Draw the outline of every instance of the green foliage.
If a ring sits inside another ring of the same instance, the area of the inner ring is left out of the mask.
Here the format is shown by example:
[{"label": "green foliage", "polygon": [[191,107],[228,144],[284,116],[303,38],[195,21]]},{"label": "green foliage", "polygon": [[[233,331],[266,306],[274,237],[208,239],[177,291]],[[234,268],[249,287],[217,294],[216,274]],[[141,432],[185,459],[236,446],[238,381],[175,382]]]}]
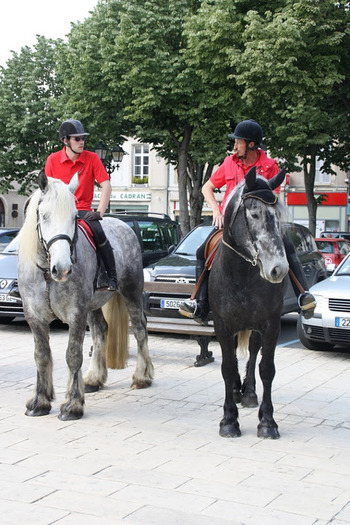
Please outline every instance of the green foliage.
[{"label": "green foliage", "polygon": [[19,54],[13,53],[12,58],[8,60],[6,68],[1,68],[0,75],[0,146],[1,150],[0,159],[0,192],[6,192],[13,187],[13,181],[18,182],[20,193],[28,193],[33,182],[36,182],[37,174],[36,170],[42,169],[47,156],[57,143],[58,117],[55,111],[55,100],[62,93],[61,80],[55,69],[56,51],[61,43],[38,36],[33,49],[26,47],[22,48]]}]

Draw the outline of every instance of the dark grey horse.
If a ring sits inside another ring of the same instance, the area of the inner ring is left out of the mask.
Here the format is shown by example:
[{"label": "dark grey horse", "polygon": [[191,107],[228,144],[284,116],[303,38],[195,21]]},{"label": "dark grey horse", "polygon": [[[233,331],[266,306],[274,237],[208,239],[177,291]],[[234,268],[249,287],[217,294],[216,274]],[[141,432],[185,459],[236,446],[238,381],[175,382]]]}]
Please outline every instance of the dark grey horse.
[{"label": "dark grey horse", "polygon": [[[281,206],[273,192],[283,181],[286,172],[281,172],[269,181],[256,175],[255,168],[252,168],[241,183],[233,190],[226,208],[222,243],[214,260],[209,279],[209,290],[210,304],[213,315],[216,335],[222,349],[222,374],[225,384],[224,416],[220,424],[220,435],[226,437],[236,437],[241,435],[238,419],[237,401],[246,406],[253,406],[257,404],[257,398],[255,392],[255,366],[257,354],[260,348],[262,356],[259,366],[260,375],[263,385],[263,397],[259,412],[258,437],[279,438],[278,427],[273,418],[273,407],[271,399],[271,387],[275,372],[274,357],[275,349],[280,330],[280,316],[283,303],[284,279],[289,271],[280,229]],[[249,342],[250,357],[247,367],[247,374],[242,386],[239,374],[236,352],[238,345]]]},{"label": "dark grey horse", "polygon": [[[61,405],[59,418],[63,420],[77,419],[83,416],[84,398],[84,382],[86,391],[94,391],[103,386],[107,378],[107,365],[113,368],[122,368],[125,364],[128,353],[129,316],[138,347],[137,365],[133,377],[133,388],[143,388],[151,385],[153,376],[153,366],[149,355],[146,322],[142,304],[143,272],[141,250],[135,234],[124,222],[111,218],[103,219],[103,226],[114,251],[119,282],[118,291],[96,290],[95,284],[98,268],[97,258],[92,245],[77,224],[77,213],[73,194],[79,181],[76,174],[68,186],[56,179],[48,178],[43,171],[39,176],[39,188],[33,195],[27,210],[26,220],[19,235],[18,281],[26,319],[34,336],[37,379],[34,397],[28,401],[26,414],[32,416],[47,415],[50,411],[54,393],[52,378],[52,356],[49,341],[49,325],[56,317],[69,325],[69,336],[66,358],[69,372],[65,403]],[[87,323],[92,331],[93,351],[89,369],[83,382],[81,369],[83,358],[83,344]]]}]

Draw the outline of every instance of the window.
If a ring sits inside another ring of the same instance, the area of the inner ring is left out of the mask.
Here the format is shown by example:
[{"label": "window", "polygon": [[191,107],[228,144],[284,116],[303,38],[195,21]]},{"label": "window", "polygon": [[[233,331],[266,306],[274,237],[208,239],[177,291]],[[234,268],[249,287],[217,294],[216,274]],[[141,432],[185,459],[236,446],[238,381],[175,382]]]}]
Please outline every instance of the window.
[{"label": "window", "polygon": [[318,158],[316,158],[315,177],[315,183],[318,184],[331,184],[331,175],[322,171],[321,170],[321,169],[323,165],[323,161]]},{"label": "window", "polygon": [[149,168],[149,144],[138,144],[134,146],[133,167],[133,172],[132,183],[137,184],[148,184]]}]

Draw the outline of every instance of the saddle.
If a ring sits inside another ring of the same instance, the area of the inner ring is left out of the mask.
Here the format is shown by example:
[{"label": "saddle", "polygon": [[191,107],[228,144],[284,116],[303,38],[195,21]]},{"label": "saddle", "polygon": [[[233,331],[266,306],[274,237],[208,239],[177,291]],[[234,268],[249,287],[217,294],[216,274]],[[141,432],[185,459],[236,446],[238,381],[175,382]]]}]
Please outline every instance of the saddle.
[{"label": "saddle", "polygon": [[205,248],[204,255],[205,253],[205,268],[208,270],[212,269],[211,268],[214,257],[218,248],[219,241],[220,241],[223,235],[223,229],[221,228],[217,230],[208,238]]},{"label": "saddle", "polygon": [[194,290],[191,296],[191,301],[195,298],[205,276],[206,272],[210,270],[216,253],[219,246],[219,243],[223,235],[223,230],[224,229],[220,228],[213,233],[209,238],[206,243],[204,252],[205,258],[205,262],[204,269],[197,282]]},{"label": "saddle", "polygon": [[91,228],[89,226],[83,219],[78,218],[78,227],[96,253],[96,245]]}]

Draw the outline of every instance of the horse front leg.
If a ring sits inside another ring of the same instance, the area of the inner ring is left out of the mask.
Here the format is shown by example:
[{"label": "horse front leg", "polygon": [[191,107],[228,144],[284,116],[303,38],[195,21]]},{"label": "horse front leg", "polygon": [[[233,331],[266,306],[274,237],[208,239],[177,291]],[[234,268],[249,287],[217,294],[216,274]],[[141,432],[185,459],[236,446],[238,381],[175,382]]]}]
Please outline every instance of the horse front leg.
[{"label": "horse front leg", "polygon": [[108,326],[102,313],[102,308],[88,313],[88,322],[92,336],[93,346],[93,350],[89,368],[84,378],[85,389],[85,393],[97,392],[106,383],[108,372],[106,362],[106,345]]},{"label": "horse front leg", "polygon": [[249,408],[253,408],[258,406],[258,398],[256,394],[256,384],[255,373],[257,356],[260,348],[261,348],[261,335],[257,332],[253,331],[250,337],[249,344],[249,359],[246,366],[246,374],[243,382],[242,389],[242,394],[241,403],[243,407]]},{"label": "horse front leg", "polygon": [[61,405],[60,410],[59,419],[64,421],[80,419],[83,415],[84,409],[84,386],[81,369],[83,360],[83,344],[86,326],[86,316],[82,316],[79,320],[72,324],[70,324],[69,331],[69,338],[66,356],[66,360],[68,367],[68,380],[66,392],[66,401]]},{"label": "horse front leg", "polygon": [[234,397],[234,386],[237,391],[238,384],[240,390],[240,381],[236,351],[237,339],[229,335],[223,337],[217,334],[220,344],[222,352],[222,360],[221,371],[225,386],[224,416],[220,423],[220,435],[223,437],[237,437],[241,436],[241,433],[238,421],[238,411]]},{"label": "horse front leg", "polygon": [[37,369],[37,379],[36,383],[35,394],[26,404],[27,411],[24,413],[28,416],[41,416],[49,414],[51,407],[51,402],[55,397],[54,392],[52,374],[52,368],[53,368],[51,351],[49,343],[49,326],[32,320],[28,319],[28,323],[31,329],[34,339],[35,350],[34,351],[34,356]]},{"label": "horse front leg", "polygon": [[276,332],[272,327],[270,332],[274,333],[274,337],[270,337],[268,341],[266,341],[264,335],[262,339],[262,357],[259,366],[259,371],[263,386],[263,395],[261,404],[259,410],[259,418],[260,422],[258,426],[257,436],[265,438],[276,439],[280,437],[278,426],[273,417],[273,406],[271,396],[272,384],[275,374],[275,366],[274,361],[275,349],[279,332],[279,325]]}]

